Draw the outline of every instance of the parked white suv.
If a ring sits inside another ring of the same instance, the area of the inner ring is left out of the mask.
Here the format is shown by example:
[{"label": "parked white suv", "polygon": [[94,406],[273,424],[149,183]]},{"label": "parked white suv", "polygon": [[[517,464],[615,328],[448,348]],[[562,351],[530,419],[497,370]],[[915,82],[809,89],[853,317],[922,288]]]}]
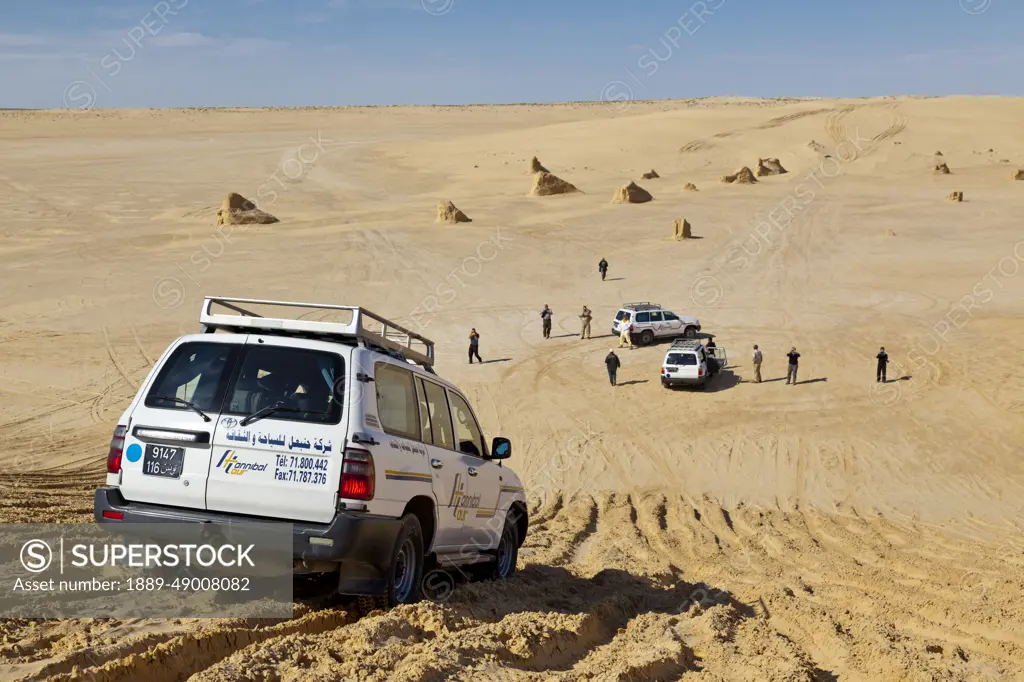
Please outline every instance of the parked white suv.
[{"label": "parked white suv", "polygon": [[612,333],[616,336],[620,335],[626,318],[630,319],[634,327],[633,337],[640,346],[651,345],[656,339],[680,337],[695,338],[702,327],[696,318],[677,315],[656,303],[644,302],[624,304],[617,313],[612,328]]},{"label": "parked white suv", "polygon": [[711,376],[727,364],[727,355],[725,349],[717,346],[707,347],[700,341],[680,339],[674,342],[667,352],[661,370],[661,383],[664,388],[673,388],[679,386],[696,386],[702,389],[706,386]]},{"label": "parked white suv", "polygon": [[[114,524],[168,521],[226,524],[277,521],[293,524],[295,572],[329,579],[339,593],[365,596],[362,606],[387,600],[390,605],[417,601],[421,595],[424,567],[462,567],[476,575],[507,578],[515,572],[518,552],[528,529],[526,501],[520,478],[501,463],[511,455],[511,441],[499,437],[488,443],[464,394],[433,372],[434,343],[362,308],[355,307],[209,297],[204,302],[200,318],[203,333],[180,337],[165,351],[118,422],[108,456],[106,485],[95,492],[95,521]],[[260,316],[248,309],[261,306],[304,311],[303,315]],[[343,315],[348,322],[313,321],[310,316]]]}]

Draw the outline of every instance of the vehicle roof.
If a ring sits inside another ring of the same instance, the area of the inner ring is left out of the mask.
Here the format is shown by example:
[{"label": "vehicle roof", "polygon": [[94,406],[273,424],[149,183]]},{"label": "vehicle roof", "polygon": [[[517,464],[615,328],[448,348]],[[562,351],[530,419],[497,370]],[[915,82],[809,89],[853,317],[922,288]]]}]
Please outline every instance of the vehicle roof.
[{"label": "vehicle roof", "polygon": [[659,310],[664,310],[663,305],[647,302],[642,303],[629,303],[625,304],[620,308],[623,310],[646,311]]},{"label": "vehicle roof", "polygon": [[682,351],[696,351],[703,347],[703,343],[696,340],[675,340],[666,353]]}]

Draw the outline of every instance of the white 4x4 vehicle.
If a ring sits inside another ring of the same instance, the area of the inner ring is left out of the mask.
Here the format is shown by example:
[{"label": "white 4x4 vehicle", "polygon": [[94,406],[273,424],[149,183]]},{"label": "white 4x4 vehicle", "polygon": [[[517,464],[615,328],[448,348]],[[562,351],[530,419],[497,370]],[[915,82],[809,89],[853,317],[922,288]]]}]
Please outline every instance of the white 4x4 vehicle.
[{"label": "white 4x4 vehicle", "polygon": [[674,342],[667,352],[661,370],[662,387],[673,388],[677,386],[696,386],[703,389],[712,375],[727,365],[727,355],[725,349],[717,346],[707,347],[700,341],[680,339]]},{"label": "white 4x4 vehicle", "polygon": [[693,317],[679,316],[655,303],[644,302],[624,304],[617,313],[613,323],[612,332],[616,336],[620,335],[627,316],[629,317],[634,327],[633,337],[640,346],[651,345],[656,339],[680,337],[695,338],[701,327],[699,320]]},{"label": "white 4x4 vehicle", "polygon": [[[203,333],[179,337],[163,354],[118,422],[108,455],[106,485],[95,492],[95,519],[100,523],[197,522],[219,524],[285,522],[293,525],[295,572],[328,579],[339,593],[376,598],[360,600],[363,607],[386,598],[391,606],[420,599],[425,567],[462,567],[478,576],[507,578],[515,572],[518,552],[528,528],[526,501],[519,477],[501,463],[511,455],[511,441],[499,437],[488,443],[464,394],[433,372],[434,343],[362,308],[213,297],[205,299],[200,317]],[[287,310],[306,308],[302,316],[263,317],[240,307],[273,306]],[[350,318],[344,323],[309,320],[310,313],[320,318],[340,314]]]}]

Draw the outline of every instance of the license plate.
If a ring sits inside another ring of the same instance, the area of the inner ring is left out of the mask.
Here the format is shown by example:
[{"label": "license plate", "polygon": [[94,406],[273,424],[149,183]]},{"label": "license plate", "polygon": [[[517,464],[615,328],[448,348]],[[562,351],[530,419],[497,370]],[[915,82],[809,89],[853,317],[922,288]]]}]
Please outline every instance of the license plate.
[{"label": "license plate", "polygon": [[143,474],[147,475],[177,479],[183,471],[184,448],[150,444],[146,446],[143,463]]}]

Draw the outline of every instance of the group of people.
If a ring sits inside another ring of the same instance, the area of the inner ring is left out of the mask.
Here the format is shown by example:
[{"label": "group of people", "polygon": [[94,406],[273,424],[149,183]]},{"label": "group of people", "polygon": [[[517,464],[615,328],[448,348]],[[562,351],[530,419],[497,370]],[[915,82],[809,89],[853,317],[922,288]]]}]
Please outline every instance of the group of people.
[{"label": "group of people", "polygon": [[[797,382],[797,378],[800,354],[793,346],[787,356],[788,360],[786,382],[787,385],[795,385]],[[763,360],[763,354],[758,345],[754,343],[753,348],[752,360],[754,373],[753,383],[762,383],[761,367]]]},{"label": "group of people", "polygon": [[[627,347],[633,350],[636,346],[633,338],[634,326],[628,313],[622,321],[618,348]],[[799,367],[800,354],[794,346],[787,355],[788,361],[786,379],[786,385],[796,385]],[[580,315],[581,325],[580,339],[591,339],[592,312],[585,304]],[[763,361],[763,353],[755,343],[752,354],[753,374],[753,383],[762,383],[761,369]],[[616,385],[617,370],[622,364],[612,348],[605,359],[611,384]],[[549,339],[551,335],[553,312],[546,303],[540,314],[543,338]],[[888,358],[885,348],[881,347],[877,356],[876,381],[885,383]],[[479,363],[483,362],[479,354],[479,334],[474,327],[469,334],[469,363],[472,364],[475,357]],[[606,279],[608,268],[608,261],[603,257],[597,265],[602,281]],[[705,346],[709,354],[714,356],[715,343],[712,337]],[[708,363],[709,373],[713,373],[717,368],[717,363]],[[716,365],[713,371],[711,365]]]}]

